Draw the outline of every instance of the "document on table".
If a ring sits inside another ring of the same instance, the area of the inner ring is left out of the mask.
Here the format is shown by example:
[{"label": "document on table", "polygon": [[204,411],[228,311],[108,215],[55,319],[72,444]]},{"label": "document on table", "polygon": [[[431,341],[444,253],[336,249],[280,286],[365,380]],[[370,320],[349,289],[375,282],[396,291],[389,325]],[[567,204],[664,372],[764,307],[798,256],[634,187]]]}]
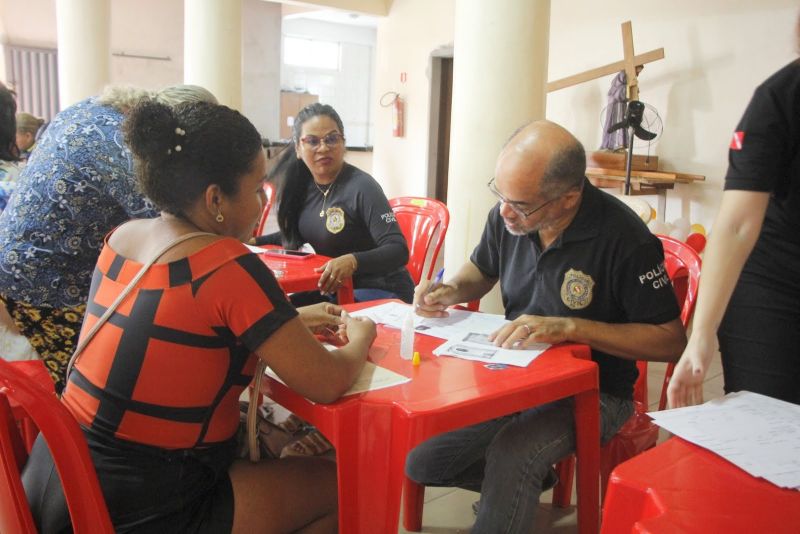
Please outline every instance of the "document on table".
[{"label": "document on table", "polygon": [[[501,315],[450,309],[448,318],[425,318],[414,315],[415,332],[447,340],[432,352],[436,355],[448,355],[465,359],[525,367],[551,345],[542,343],[528,349],[502,349],[492,344],[487,336],[509,322]],[[401,328],[403,320],[411,309],[411,305],[391,302],[353,312],[351,315],[368,317],[377,323],[396,328]]]},{"label": "document on table", "polygon": [[[385,388],[406,383],[412,380],[405,376],[382,367],[378,366],[367,360],[358,378],[348,391],[344,395],[351,395]],[[265,372],[269,376],[285,385],[285,382],[278,377],[271,368],[267,367]],[[333,345],[323,344],[329,350],[336,349]]]},{"label": "document on table", "polygon": [[655,423],[672,433],[709,450],[721,456],[754,476],[763,478],[781,487],[800,490],[800,406],[755,393],[740,391],[708,402],[702,405],[648,413]]},{"label": "document on table", "polygon": [[[385,388],[406,383],[410,381],[411,379],[390,370],[376,365],[371,362],[367,361],[358,378],[351,388],[344,395],[346,396]],[[268,367],[265,373],[272,378],[280,382],[286,384]]]}]

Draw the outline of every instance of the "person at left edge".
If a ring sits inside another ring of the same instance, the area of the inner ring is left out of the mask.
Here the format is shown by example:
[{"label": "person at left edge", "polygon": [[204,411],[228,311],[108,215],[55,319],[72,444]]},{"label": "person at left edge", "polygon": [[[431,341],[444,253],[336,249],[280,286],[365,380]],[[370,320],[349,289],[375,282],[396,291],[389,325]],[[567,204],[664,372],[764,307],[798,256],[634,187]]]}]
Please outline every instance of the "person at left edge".
[{"label": "person at left edge", "polygon": [[20,171],[19,162],[19,150],[15,142],[16,134],[16,123],[15,119],[16,101],[13,92],[6,88],[0,81],[0,213],[6,206],[9,198],[15,189]]},{"label": "person at left edge", "polygon": [[305,107],[298,114],[293,125],[293,148],[284,150],[271,174],[279,181],[279,196],[278,221],[280,232],[256,238],[255,244],[280,244],[289,249],[296,249],[308,242],[317,253],[334,258],[320,270],[319,292],[293,294],[291,298],[296,305],[314,302],[336,292],[345,279],[352,276],[356,302],[386,298],[398,298],[408,303],[413,301],[414,284],[405,266],[409,257],[408,246],[386,197],[377,181],[368,174],[344,161],[345,143],[343,123],[337,112],[329,105],[317,103]]}]

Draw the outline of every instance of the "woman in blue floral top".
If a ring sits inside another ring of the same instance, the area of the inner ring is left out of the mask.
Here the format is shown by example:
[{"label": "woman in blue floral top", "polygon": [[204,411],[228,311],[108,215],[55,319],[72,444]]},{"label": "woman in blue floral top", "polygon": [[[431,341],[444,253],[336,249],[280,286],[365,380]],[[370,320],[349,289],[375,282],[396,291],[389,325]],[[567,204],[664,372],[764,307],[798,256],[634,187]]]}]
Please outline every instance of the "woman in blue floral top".
[{"label": "woman in blue floral top", "polygon": [[59,392],[63,386],[66,366],[76,344],[86,305],[93,269],[106,234],[127,219],[153,217],[159,215],[151,202],[136,190],[131,153],[123,143],[121,129],[125,113],[142,99],[153,98],[168,105],[201,100],[216,103],[216,99],[205,89],[194,86],[173,86],[156,93],[129,87],[110,87],[99,97],[93,97],[74,104],[57,114],[37,144],[37,153],[21,172],[15,193],[0,217],[0,297],[17,326],[45,362]]}]

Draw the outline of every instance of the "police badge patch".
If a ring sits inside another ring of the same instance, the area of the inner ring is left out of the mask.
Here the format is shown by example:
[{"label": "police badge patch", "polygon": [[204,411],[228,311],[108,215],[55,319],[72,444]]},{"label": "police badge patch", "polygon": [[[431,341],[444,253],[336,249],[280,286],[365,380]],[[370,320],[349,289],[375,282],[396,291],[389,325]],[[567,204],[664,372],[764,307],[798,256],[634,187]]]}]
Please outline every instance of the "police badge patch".
[{"label": "police badge patch", "polygon": [[343,210],[337,207],[331,207],[326,210],[326,229],[331,233],[336,234],[342,231],[345,226],[345,216]]},{"label": "police badge patch", "polygon": [[594,281],[591,276],[579,271],[570,268],[565,274],[563,283],[561,289],[561,294],[562,302],[569,308],[573,310],[585,309],[592,301]]}]

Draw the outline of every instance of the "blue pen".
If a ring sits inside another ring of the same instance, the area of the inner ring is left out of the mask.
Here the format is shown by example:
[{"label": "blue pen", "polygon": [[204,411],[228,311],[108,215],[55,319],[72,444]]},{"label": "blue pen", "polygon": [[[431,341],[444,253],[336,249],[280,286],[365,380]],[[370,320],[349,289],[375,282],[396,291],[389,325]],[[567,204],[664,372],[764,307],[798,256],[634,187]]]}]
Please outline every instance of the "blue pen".
[{"label": "blue pen", "polygon": [[428,294],[434,290],[437,286],[441,284],[443,279],[444,267],[442,267],[438,272],[435,277],[432,284],[429,287],[425,294],[427,295]]}]

